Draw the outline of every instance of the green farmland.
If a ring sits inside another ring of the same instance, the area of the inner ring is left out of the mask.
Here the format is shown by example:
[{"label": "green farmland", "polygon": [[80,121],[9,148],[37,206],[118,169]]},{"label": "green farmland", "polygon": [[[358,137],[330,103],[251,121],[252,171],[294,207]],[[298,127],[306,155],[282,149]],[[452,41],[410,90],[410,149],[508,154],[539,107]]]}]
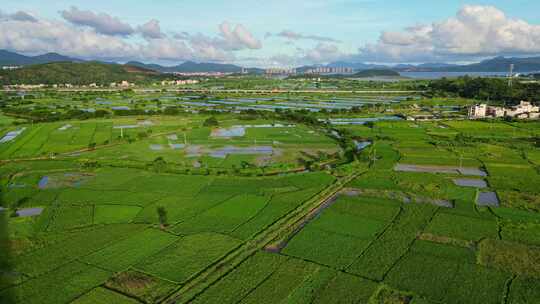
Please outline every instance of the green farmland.
[{"label": "green farmland", "polygon": [[[17,136],[0,144],[1,207],[3,256],[0,271],[0,303],[132,303],[243,303],[408,303],[505,304],[540,303],[540,122],[445,120],[427,121],[385,120],[363,125],[327,125],[328,119],[351,119],[361,116],[351,113],[229,113],[192,111],[173,115],[117,115],[38,122],[1,115],[0,139],[14,131]],[[68,100],[42,98],[35,102],[62,104]],[[122,105],[122,96],[111,96],[110,105]],[[130,99],[143,101],[158,97],[133,95]],[[360,142],[369,143],[358,149],[354,144]],[[277,101],[262,100],[265,107]],[[361,117],[374,118],[373,112]]]}]

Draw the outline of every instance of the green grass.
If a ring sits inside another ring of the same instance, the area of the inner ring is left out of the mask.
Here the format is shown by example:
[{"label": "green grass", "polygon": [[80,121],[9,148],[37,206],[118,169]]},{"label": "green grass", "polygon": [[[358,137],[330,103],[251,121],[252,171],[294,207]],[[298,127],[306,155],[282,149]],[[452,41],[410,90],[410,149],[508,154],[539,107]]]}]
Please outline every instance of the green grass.
[{"label": "green grass", "polygon": [[412,205],[403,205],[403,210],[396,218],[385,232],[363,252],[359,255],[358,259],[347,268],[347,271],[364,276],[364,277],[376,280],[382,280],[388,271],[392,268],[393,264],[405,254],[416,237],[417,233],[423,230],[437,210],[435,207],[428,205]]},{"label": "green grass", "polygon": [[112,303],[125,304],[135,304],[140,303],[135,300],[118,293],[112,291],[106,288],[98,287],[78,298],[71,303],[76,304],[108,304]]},{"label": "green grass", "polygon": [[177,241],[178,237],[165,232],[160,231],[156,229],[147,229],[127,238],[115,243],[92,254],[84,257],[81,260],[89,264],[97,266],[101,268],[116,272],[120,272],[150,256],[155,254]]},{"label": "green grass", "polygon": [[497,237],[498,225],[495,219],[485,219],[474,217],[457,215],[445,213],[438,213],[433,219],[426,230],[426,232],[440,236],[443,236],[457,239],[475,241],[488,237],[495,238]]},{"label": "green grass", "polygon": [[70,262],[82,258],[107,246],[126,238],[133,233],[138,233],[142,228],[136,225],[110,225],[72,232],[65,234],[61,241],[52,243],[36,250],[31,251],[23,255],[14,258],[15,270],[31,276],[36,276]]},{"label": "green grass", "polygon": [[353,262],[358,255],[370,244],[370,240],[360,239],[346,235],[324,231],[308,225],[289,242],[283,253],[289,255],[316,262],[321,264],[338,268],[342,268]]},{"label": "green grass", "polygon": [[229,233],[255,216],[267,205],[268,198],[260,196],[246,194],[236,196],[214,207],[207,210],[201,214],[190,220],[180,223],[173,228],[174,231],[181,234],[188,234],[200,232],[208,232]]},{"label": "green grass", "polygon": [[90,205],[62,205],[55,206],[57,205],[51,206],[48,208],[53,208],[52,213],[53,211],[52,218],[47,228],[48,231],[54,231],[65,230],[83,227],[88,226],[93,224],[94,206]]},{"label": "green grass", "polygon": [[503,295],[505,283],[510,276],[501,272],[476,265],[474,253],[471,249],[463,248],[423,241],[417,241],[406,255],[392,268],[387,277],[387,282],[399,289],[413,292],[417,295],[435,301],[445,303],[481,303],[500,303]]},{"label": "green grass", "polygon": [[330,281],[318,291],[314,300],[312,303],[322,304],[327,303],[338,303],[342,304],[363,303],[367,303],[369,299],[377,287],[378,283],[340,272]]},{"label": "green grass", "polygon": [[296,288],[300,287],[304,281],[310,277],[318,268],[318,266],[298,260],[291,259],[280,265],[280,267],[273,274],[241,300],[241,303],[250,303],[254,304],[263,303],[275,303],[278,301],[287,299],[290,294],[294,292]]},{"label": "green grass", "polygon": [[203,270],[211,264],[240,244],[239,241],[228,236],[210,233],[203,233],[187,236],[182,238],[170,246],[152,256],[145,259],[138,263],[135,267],[146,273],[175,282],[183,283],[190,277]]},{"label": "green grass", "polygon": [[530,304],[537,303],[540,296],[540,289],[536,288],[540,285],[540,280],[536,279],[521,277],[517,277],[513,282],[510,288],[510,292],[508,298],[510,303]]},{"label": "green grass", "polygon": [[382,232],[399,210],[397,202],[361,197],[354,197],[340,196],[335,203],[307,224],[287,245],[282,253],[312,261],[339,269],[343,269],[352,263]]},{"label": "green grass", "polygon": [[479,245],[477,258],[478,264],[485,266],[520,275],[530,277],[540,278],[540,265],[538,262],[540,259],[540,248],[511,242],[489,239],[484,239]]},{"label": "green grass", "polygon": [[232,236],[243,239],[248,239],[273,223],[313,196],[320,191],[322,187],[317,188],[309,188],[297,191],[284,193],[274,194],[267,204],[265,208],[263,209],[248,221],[239,226],[232,232]]},{"label": "green grass", "polygon": [[94,208],[94,213],[93,218],[94,224],[106,224],[123,223],[127,223],[131,222],[140,211],[142,207],[134,206],[112,205],[96,205]]},{"label": "green grass", "polygon": [[81,295],[105,282],[111,273],[99,268],[98,268],[78,262],[73,262],[51,271],[41,276],[27,281],[22,284],[0,292],[0,299],[10,291],[14,296],[12,303],[48,304],[49,303],[68,303],[75,299]]},{"label": "green grass", "polygon": [[[178,116],[120,117],[34,124],[12,142],[0,145],[0,159],[46,156],[51,152],[62,153],[86,148],[91,143],[97,143],[96,150],[71,156],[59,155],[55,159],[1,163],[2,206],[45,207],[42,215],[30,218],[11,218],[8,222],[13,273],[5,282],[6,273],[1,274],[0,303],[10,293],[15,293],[19,303],[160,303],[244,243],[250,247],[261,233],[336,181],[336,176],[367,171],[343,187],[360,189],[359,194],[345,193],[297,233],[280,253],[258,252],[227,271],[214,283],[210,279],[186,294],[195,296],[193,303],[395,303],[412,297],[412,304],[459,303],[538,303],[538,248],[540,244],[539,155],[532,139],[539,134],[539,123],[518,123],[466,121],[410,122],[377,122],[374,127],[344,126],[356,135],[375,142],[358,156],[360,161],[317,172],[245,177],[239,175],[263,173],[261,168],[238,172],[241,162],[269,162],[266,173],[297,168],[297,157],[309,158],[321,151],[338,152],[337,143],[318,129],[300,125],[295,128],[250,128],[242,138],[218,139],[210,137],[211,128],[201,127],[206,115],[183,114]],[[501,201],[501,208],[480,208],[475,205],[476,189],[455,186],[452,175],[393,171],[397,162],[417,164],[473,166],[487,170],[488,191],[496,191]],[[188,159],[183,151],[169,149],[168,143],[183,143],[184,132],[189,143],[212,149],[227,146],[271,145],[280,151],[267,160],[254,155],[237,155],[220,159],[205,155]],[[96,94],[88,92],[88,107],[107,108],[93,104],[97,96],[112,100],[114,105],[125,105],[124,100],[136,100],[144,106],[147,98],[160,98],[162,93],[143,93]],[[62,100],[72,92],[35,99],[36,105],[64,102],[59,109],[79,103],[79,97]],[[221,126],[269,123],[267,119],[239,120],[237,115],[217,115]],[[426,203],[403,203],[403,197],[450,200],[455,208],[436,207]],[[118,138],[120,131],[112,126],[135,124],[150,119],[154,126],[124,131],[134,142]],[[151,164],[158,155],[166,159],[168,173],[157,173]],[[159,230],[158,206],[166,209],[168,226]],[[44,175],[51,179],[46,190],[36,186]],[[3,124],[0,116],[0,134],[18,127]],[[149,150],[151,144],[164,145],[162,152]],[[136,135],[144,129],[150,138],[139,140]],[[324,114],[317,117],[354,116],[350,114]],[[202,162],[201,170],[192,167],[195,160]],[[72,128],[62,131],[57,128],[70,123]],[[166,138],[170,134],[178,134],[178,140]],[[94,168],[85,167],[95,161],[99,164]],[[435,100],[426,99],[418,102],[429,104]],[[181,292],[179,302],[188,301]],[[99,147],[107,142],[115,145]]]},{"label": "green grass", "polygon": [[213,285],[200,295],[193,301],[194,304],[205,303],[220,303],[224,304],[235,303],[247,296],[258,286],[270,277],[279,267],[283,263],[288,259],[278,255],[263,253],[258,253],[239,266],[226,276]]},{"label": "green grass", "polygon": [[178,286],[172,282],[163,280],[140,272],[129,270],[124,272],[118,273],[107,281],[104,286],[112,290],[139,300],[145,303],[154,303],[160,301],[175,290]]}]

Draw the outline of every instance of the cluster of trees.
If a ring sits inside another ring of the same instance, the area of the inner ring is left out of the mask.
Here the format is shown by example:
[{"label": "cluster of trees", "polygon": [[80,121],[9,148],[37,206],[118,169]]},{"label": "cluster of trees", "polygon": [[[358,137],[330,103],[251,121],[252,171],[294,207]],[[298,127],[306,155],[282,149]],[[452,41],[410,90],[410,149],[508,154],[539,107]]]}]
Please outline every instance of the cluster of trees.
[{"label": "cluster of trees", "polygon": [[307,110],[294,111],[286,110],[284,111],[280,109],[276,109],[276,114],[278,119],[289,121],[311,125],[315,126],[325,124],[320,122],[316,116],[312,115],[312,113]]},{"label": "cluster of trees", "polygon": [[58,111],[52,111],[48,109],[40,108],[31,109],[29,108],[7,108],[3,110],[7,114],[31,120],[35,122],[51,122],[63,120],[79,119],[82,120],[96,118],[101,118],[106,117],[111,115],[111,112],[104,110],[97,110],[94,112],[89,112],[76,109],[71,109],[64,112]]},{"label": "cluster of trees", "polygon": [[208,127],[215,127],[219,125],[219,123],[217,119],[213,116],[208,118],[204,121],[203,126]]},{"label": "cluster of trees", "polygon": [[510,86],[507,79],[499,78],[474,78],[467,76],[451,79],[444,78],[430,82],[428,86],[429,94],[433,96],[452,96],[475,99],[489,101],[500,101],[519,102],[520,100],[535,101],[540,101],[540,84],[534,83],[514,81],[512,86]]}]

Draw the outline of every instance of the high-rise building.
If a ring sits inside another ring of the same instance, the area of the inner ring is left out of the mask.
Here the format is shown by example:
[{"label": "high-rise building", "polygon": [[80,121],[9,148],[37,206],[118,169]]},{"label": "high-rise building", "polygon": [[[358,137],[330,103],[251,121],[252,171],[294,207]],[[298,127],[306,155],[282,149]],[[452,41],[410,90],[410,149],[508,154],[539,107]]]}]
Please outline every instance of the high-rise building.
[{"label": "high-rise building", "polygon": [[310,69],[305,72],[307,74],[351,74],[353,73],[353,69],[348,67],[317,67],[319,68]]},{"label": "high-rise building", "polygon": [[297,73],[296,69],[292,68],[269,68],[265,70],[265,73],[268,75],[293,75]]}]

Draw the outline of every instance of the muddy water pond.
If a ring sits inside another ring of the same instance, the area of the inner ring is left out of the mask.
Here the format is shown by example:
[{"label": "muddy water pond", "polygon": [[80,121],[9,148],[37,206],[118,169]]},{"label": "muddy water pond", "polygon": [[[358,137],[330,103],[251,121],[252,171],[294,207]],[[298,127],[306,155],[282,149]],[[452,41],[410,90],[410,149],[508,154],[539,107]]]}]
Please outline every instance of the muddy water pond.
[{"label": "muddy water pond", "polygon": [[483,180],[479,179],[454,179],[453,181],[455,185],[463,187],[486,188],[487,186],[487,182]]}]

